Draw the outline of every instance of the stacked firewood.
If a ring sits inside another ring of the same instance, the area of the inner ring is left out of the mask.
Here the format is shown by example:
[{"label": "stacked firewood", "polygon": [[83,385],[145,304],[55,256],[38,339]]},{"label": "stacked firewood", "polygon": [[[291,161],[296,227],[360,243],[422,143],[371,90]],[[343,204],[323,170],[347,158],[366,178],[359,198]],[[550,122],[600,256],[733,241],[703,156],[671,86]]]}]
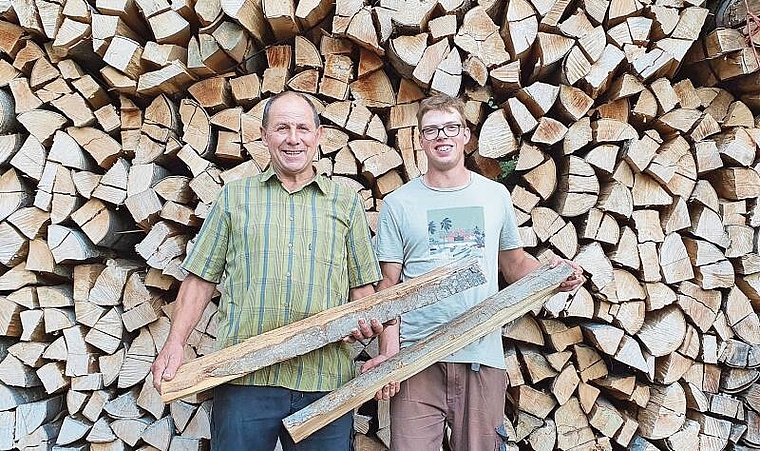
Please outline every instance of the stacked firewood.
[{"label": "stacked firewood", "polygon": [[[757,16],[746,15],[746,8],[744,15],[747,19],[742,25],[735,28],[724,27],[715,29],[704,34],[694,52],[689,54],[685,61],[686,69],[693,73],[695,82],[702,86],[711,86],[722,85],[727,87],[738,99],[743,101],[747,106],[755,110],[760,106],[760,52],[760,20]],[[729,2],[739,5],[742,2]]]},{"label": "stacked firewood", "polygon": [[[198,450],[209,448],[211,403],[210,392],[163,405],[148,370],[167,336],[183,258],[216,195],[225,183],[264,171],[270,160],[259,131],[266,98],[285,89],[303,92],[316,104],[326,129],[315,166],[361,195],[373,228],[384,196],[427,169],[415,120],[419,100],[434,91],[462,96],[473,137],[467,149],[469,167],[509,185],[525,245],[535,256],[551,252],[582,264],[591,280],[576,293],[552,296],[542,311],[504,328],[508,383],[504,438],[514,449],[760,449],[760,153],[760,128],[756,127],[758,65],[752,46],[732,29],[700,33],[709,13],[700,0],[497,0],[461,1],[237,0],[60,2],[11,0],[0,4],[0,330],[0,420],[0,450],[17,448]],[[211,303],[188,340],[187,360],[213,351],[217,308]],[[389,443],[387,402],[356,415],[356,430]],[[363,435],[361,449],[383,447]],[[359,359],[374,352],[357,348]],[[440,233],[457,234],[440,223]]]}]

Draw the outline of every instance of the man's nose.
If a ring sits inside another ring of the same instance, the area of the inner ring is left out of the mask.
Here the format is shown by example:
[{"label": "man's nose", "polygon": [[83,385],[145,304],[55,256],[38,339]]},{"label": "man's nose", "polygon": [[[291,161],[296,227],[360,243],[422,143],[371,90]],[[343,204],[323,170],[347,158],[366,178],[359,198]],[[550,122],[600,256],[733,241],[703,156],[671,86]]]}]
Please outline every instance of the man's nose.
[{"label": "man's nose", "polygon": [[297,128],[293,127],[295,128],[290,128],[288,131],[287,137],[288,143],[298,143],[299,140]]}]

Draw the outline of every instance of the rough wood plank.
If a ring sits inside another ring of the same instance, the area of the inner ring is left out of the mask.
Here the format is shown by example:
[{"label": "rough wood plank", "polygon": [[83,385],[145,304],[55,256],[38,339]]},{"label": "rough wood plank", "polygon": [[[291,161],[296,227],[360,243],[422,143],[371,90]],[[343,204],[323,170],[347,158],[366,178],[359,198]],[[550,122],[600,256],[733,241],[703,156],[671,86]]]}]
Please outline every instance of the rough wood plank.
[{"label": "rough wood plank", "polygon": [[238,344],[183,364],[173,379],[162,383],[162,399],[167,402],[216,386],[264,367],[311,351],[346,336],[355,328],[359,319],[376,318],[381,322],[385,322],[413,309],[427,305],[471,287],[485,283],[485,278],[475,260],[469,259],[436,270],[386,291],[374,294],[360,301],[349,303],[320,313],[308,318],[257,336]]},{"label": "rough wood plank", "polygon": [[315,431],[372,398],[376,392],[391,381],[403,381],[420,372],[437,361],[509,322],[540,306],[572,272],[572,268],[564,263],[552,269],[546,264],[465,312],[450,323],[441,326],[425,339],[408,348],[404,349],[395,356],[349,382],[337,390],[284,419],[283,423],[295,442],[299,442]]}]

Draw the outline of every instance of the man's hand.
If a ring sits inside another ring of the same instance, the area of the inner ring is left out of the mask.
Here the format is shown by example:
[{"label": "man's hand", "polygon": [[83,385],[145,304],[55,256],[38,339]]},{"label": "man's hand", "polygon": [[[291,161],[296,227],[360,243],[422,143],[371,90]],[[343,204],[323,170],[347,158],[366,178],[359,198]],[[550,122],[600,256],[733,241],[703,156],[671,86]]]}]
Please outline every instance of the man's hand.
[{"label": "man's hand", "polygon": [[367,339],[373,338],[381,334],[386,326],[395,324],[397,319],[393,319],[383,324],[373,317],[368,324],[363,318],[358,321],[358,328],[352,329],[351,334],[343,338],[343,342],[350,343]]},{"label": "man's hand", "polygon": [[584,276],[582,267],[575,262],[565,259],[556,258],[551,260],[551,267],[555,267],[564,261],[573,268],[573,273],[564,281],[559,286],[560,291],[570,292],[574,291],[583,284],[586,280]]},{"label": "man's hand", "polygon": [[184,358],[184,347],[179,342],[167,341],[158,355],[151,368],[153,376],[153,385],[160,393],[160,389],[162,380],[171,380],[175,375]]},{"label": "man's hand", "polygon": [[[400,382],[391,382],[378,391],[375,395],[375,400],[388,400],[400,391]],[[379,355],[365,362],[360,369],[361,373],[364,373],[377,366],[392,357],[392,356],[380,354]]]}]

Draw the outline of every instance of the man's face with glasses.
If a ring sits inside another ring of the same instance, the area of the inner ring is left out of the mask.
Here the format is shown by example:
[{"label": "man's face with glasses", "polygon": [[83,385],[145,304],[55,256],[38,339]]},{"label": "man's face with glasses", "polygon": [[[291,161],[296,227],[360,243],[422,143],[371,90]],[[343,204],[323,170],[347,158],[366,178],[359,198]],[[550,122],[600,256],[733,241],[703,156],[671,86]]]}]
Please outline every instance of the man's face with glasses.
[{"label": "man's face with glasses", "polygon": [[464,163],[464,147],[470,139],[470,131],[463,119],[456,110],[432,110],[425,113],[420,122],[420,143],[427,157],[429,170],[445,171]]}]

